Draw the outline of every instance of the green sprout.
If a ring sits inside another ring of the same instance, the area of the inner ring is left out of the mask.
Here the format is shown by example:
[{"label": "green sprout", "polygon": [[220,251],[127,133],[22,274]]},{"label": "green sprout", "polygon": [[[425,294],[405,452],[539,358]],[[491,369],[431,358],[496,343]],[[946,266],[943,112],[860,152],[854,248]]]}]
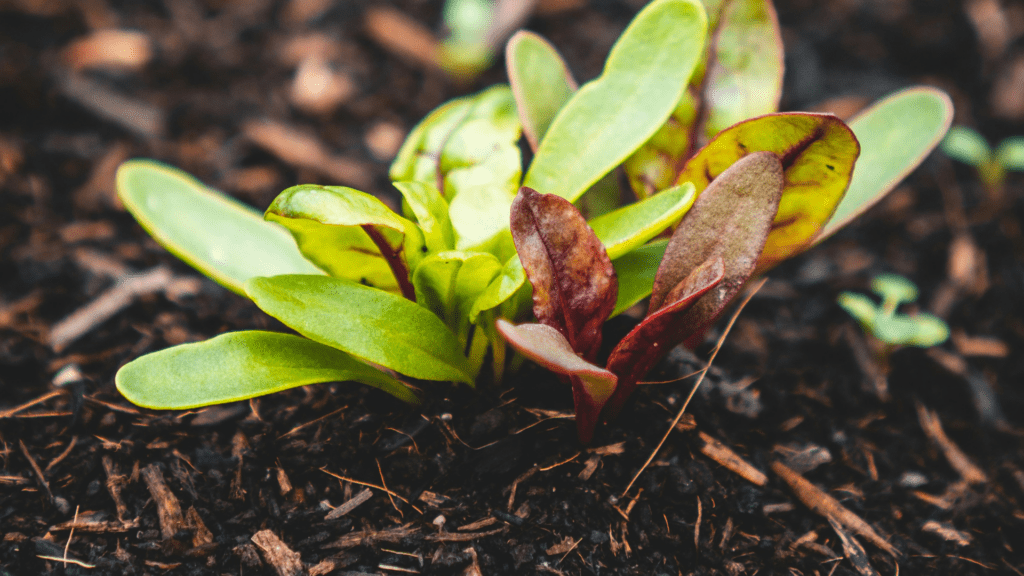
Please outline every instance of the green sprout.
[{"label": "green sprout", "polygon": [[[371,194],[343,186],[304,184],[286,189],[260,214],[176,169],[150,160],[130,160],[118,170],[117,190],[128,211],[166,249],[298,333],[236,332],[147,354],[122,366],[114,382],[128,400],[151,409],[183,409],[249,398],[307,384],[340,381],[362,382],[413,403],[427,380],[476,384],[488,359],[496,382],[508,364],[507,345],[558,373],[572,385],[580,440],[589,441],[597,423],[618,413],[639,379],[679,342],[694,346],[749,279],[822,241],[878,201],[923,160],[945,134],[953,113],[947,95],[921,86],[889,96],[847,123],[830,114],[777,112],[783,70],[781,32],[770,2],[730,2],[708,14],[700,0],[655,0],[642,9],[612,47],[601,75],[579,87],[556,49],[538,35],[520,30],[506,45],[509,83],[449,101],[430,113],[409,134],[388,173],[403,202],[398,214]],[[594,364],[602,322],[651,296],[648,316],[620,343],[605,369]],[[626,173],[637,201],[620,206],[616,171]],[[523,137],[535,154],[525,165],[519,147]]]},{"label": "green sprout", "polygon": [[1012,137],[1004,139],[994,150],[982,135],[970,128],[961,126],[951,128],[941,144],[942,151],[952,158],[975,168],[982,183],[992,189],[1001,189],[1004,184],[1007,171],[1024,171],[1024,137]]},{"label": "green sprout", "polygon": [[881,297],[881,302],[877,304],[869,297],[860,293],[848,292],[841,293],[836,302],[859,322],[864,330],[890,346],[912,346],[926,348],[940,344],[946,341],[949,335],[949,329],[945,322],[931,314],[919,313],[913,315],[897,314],[897,308],[902,304],[916,301],[918,294],[917,286],[902,276],[890,274],[883,274],[874,278],[871,283],[871,290]]}]

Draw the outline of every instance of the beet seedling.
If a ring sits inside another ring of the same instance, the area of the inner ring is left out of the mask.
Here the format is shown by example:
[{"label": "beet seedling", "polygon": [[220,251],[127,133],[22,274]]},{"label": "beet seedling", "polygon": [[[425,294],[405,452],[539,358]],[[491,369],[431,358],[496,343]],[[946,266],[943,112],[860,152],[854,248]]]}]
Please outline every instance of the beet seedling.
[{"label": "beet seedling", "polygon": [[1004,185],[1007,171],[1024,171],[1024,137],[1011,137],[1004,140],[993,150],[983,136],[973,129],[961,125],[951,128],[941,144],[941,148],[944,153],[954,159],[974,167],[977,171],[980,180],[988,189],[1001,190]]},{"label": "beet seedling", "polygon": [[[371,195],[345,186],[301,185],[284,190],[261,216],[175,169],[150,161],[132,160],[118,170],[118,192],[126,207],[161,244],[212,279],[244,296],[302,336],[248,330],[152,353],[124,365],[115,378],[119,390],[132,402],[152,408],[187,408],[247,398],[310,383],[349,380],[370,384],[409,402],[417,399],[402,377],[473,384],[489,353],[497,381],[505,364],[505,341],[567,378],[573,386],[580,438],[588,441],[601,414],[613,417],[648,370],[677,343],[697,341],[749,278],[822,241],[893,188],[934,147],[950,125],[950,100],[936,89],[914,88],[888,97],[847,124],[830,114],[776,113],[782,70],[780,31],[768,0],[714,2],[710,17],[699,0],[654,0],[640,12],[611,49],[601,75],[579,87],[555,48],[534,33],[517,32],[505,49],[510,83],[446,102],[412,129],[388,173],[403,199],[400,215]],[[595,365],[602,322],[651,295],[648,316],[616,348],[604,369]],[[620,207],[617,170],[624,171],[639,201]],[[524,135],[535,154],[524,167],[518,143]],[[537,324],[513,325],[530,319],[531,288]]]},{"label": "beet seedling", "polygon": [[863,329],[887,345],[886,356],[897,346],[931,347],[945,342],[949,335],[949,329],[945,322],[931,314],[919,313],[912,315],[898,314],[897,309],[902,304],[916,301],[918,294],[917,286],[902,276],[885,274],[872,279],[871,290],[881,297],[881,302],[877,304],[870,298],[862,294],[851,292],[842,292],[837,300],[838,304],[859,322]]}]

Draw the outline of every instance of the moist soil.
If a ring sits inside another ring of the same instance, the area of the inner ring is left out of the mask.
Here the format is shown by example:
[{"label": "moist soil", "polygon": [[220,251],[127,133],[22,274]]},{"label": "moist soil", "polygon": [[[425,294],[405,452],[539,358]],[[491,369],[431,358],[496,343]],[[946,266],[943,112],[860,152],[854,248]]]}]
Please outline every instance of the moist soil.
[{"label": "moist soil", "polygon": [[[344,383],[300,388],[256,400],[184,412],[152,412],[129,404],[112,384],[117,367],[143,353],[240,329],[286,329],[245,300],[195,273],[154,243],[119,205],[113,191],[113,169],[127,157],[152,157],[172,164],[260,209],[287,185],[309,182],[348,184],[396,201],[385,174],[398,142],[419,119],[444,100],[505,80],[501,62],[471,82],[456,83],[423,62],[423,49],[403,33],[397,44],[366,22],[384,6],[433,32],[439,29],[440,2],[409,0],[387,5],[358,2],[189,0],[157,2],[0,1],[0,574],[643,574],[1021,574],[1024,570],[1024,355],[1024,254],[1022,180],[1011,173],[1002,194],[984,188],[973,171],[936,153],[880,206],[823,245],[779,267],[743,310],[685,415],[659,448],[696,378],[725,322],[694,352],[678,350],[648,378],[669,383],[642,385],[618,421],[601,426],[591,447],[576,441],[569,388],[529,363],[501,384],[483,380],[476,390],[423,381],[424,404],[410,407],[367,387]],[[994,2],[870,2],[786,0],[777,3],[788,52],[783,110],[830,110],[844,116],[893,89],[921,82],[941,86],[954,97],[958,123],[973,125],[995,141],[1024,129],[1021,35],[1024,10]],[[841,290],[866,291],[871,278],[886,271],[904,274],[922,287],[918,306],[947,318],[954,337],[932,350],[900,349],[883,356],[834,301]],[[611,44],[639,7],[637,1],[549,2],[526,23],[558,46],[580,81],[595,77]],[[104,29],[129,30],[144,37],[150,53],[128,50],[128,71],[89,65],[90,52],[77,43]],[[120,303],[105,321],[91,307],[85,332],[68,341],[66,319],[127,282],[163,266],[173,273],[155,288],[120,293]],[[875,529],[877,541],[808,501],[808,488],[786,483],[776,462],[783,462]],[[312,55],[326,61],[337,85],[302,105],[292,92],[296,69]],[[708,446],[714,438],[767,477],[744,479]],[[609,323],[605,340],[613,343],[636,321],[624,317]],[[257,128],[270,122],[282,130],[268,137]]]}]

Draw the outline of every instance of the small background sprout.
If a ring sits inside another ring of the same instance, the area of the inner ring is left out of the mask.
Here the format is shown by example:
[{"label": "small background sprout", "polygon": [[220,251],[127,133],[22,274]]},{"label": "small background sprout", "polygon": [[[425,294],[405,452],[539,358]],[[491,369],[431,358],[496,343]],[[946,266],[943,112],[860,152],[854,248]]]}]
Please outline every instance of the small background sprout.
[{"label": "small background sprout", "polygon": [[892,346],[911,346],[928,348],[945,342],[949,336],[949,329],[945,322],[933,315],[925,313],[911,315],[895,313],[900,304],[913,302],[917,299],[918,291],[916,285],[902,276],[890,274],[884,274],[872,279],[871,289],[883,299],[879,304],[867,296],[852,292],[843,292],[838,298],[838,303],[861,324],[864,330],[883,342]]}]

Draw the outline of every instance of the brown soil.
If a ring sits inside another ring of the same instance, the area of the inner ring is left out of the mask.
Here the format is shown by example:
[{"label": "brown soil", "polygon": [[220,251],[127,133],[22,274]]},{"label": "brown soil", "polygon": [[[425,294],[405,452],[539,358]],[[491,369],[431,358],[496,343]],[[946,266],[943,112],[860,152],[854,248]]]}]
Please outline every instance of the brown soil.
[{"label": "brown soil", "polygon": [[[428,382],[426,404],[411,408],[364,386],[340,384],[299,389],[253,401],[176,414],[136,409],[112,385],[117,367],[142,353],[240,328],[284,328],[246,301],[201,277],[158,247],[116,203],[112,171],[126,157],[163,159],[260,208],[288,185],[305,182],[347,183],[395,200],[385,174],[397,142],[423,115],[446,99],[504,80],[500,64],[466,87],[423,64],[421,43],[398,55],[381,30],[365,24],[383,5],[367,2],[186,0],[161,2],[0,0],[0,576],[11,574],[643,574],[1021,574],[1024,570],[1024,356],[1024,260],[1022,179],[1012,175],[1003,196],[986,194],[972,172],[936,154],[881,206],[824,245],[776,270],[743,312],[684,419],[633,485],[625,491],[670,426],[694,379],[643,387],[618,421],[601,428],[591,449],[576,442],[568,388],[530,364],[501,387],[484,382],[476,392]],[[1024,130],[1021,78],[1024,9],[992,2],[868,2],[789,0],[777,2],[787,44],[786,109],[828,109],[844,114],[895,88],[924,81],[950,91],[958,118],[996,140]],[[865,290],[868,280],[885,270],[907,275],[922,287],[921,307],[947,317],[955,337],[935,350],[898,350],[885,380],[864,336],[834,303],[839,290]],[[635,1],[597,0],[534,17],[528,24],[558,45],[581,81],[595,76],[610,45],[638,7]],[[72,340],[63,321],[130,277],[167,265],[174,275]],[[290,90],[297,68],[320,57],[334,73],[330,91],[299,106]],[[126,70],[90,69],[97,29],[134,31],[111,39]],[[693,372],[710,353],[711,341],[692,354],[678,350],[651,379],[668,379]],[[441,3],[403,0],[390,11],[436,30]],[[746,479],[724,465],[719,442],[767,477]],[[609,324],[607,342],[626,333],[628,318]],[[869,526],[877,539],[835,508],[836,501]],[[792,479],[793,468],[835,501]]]}]

